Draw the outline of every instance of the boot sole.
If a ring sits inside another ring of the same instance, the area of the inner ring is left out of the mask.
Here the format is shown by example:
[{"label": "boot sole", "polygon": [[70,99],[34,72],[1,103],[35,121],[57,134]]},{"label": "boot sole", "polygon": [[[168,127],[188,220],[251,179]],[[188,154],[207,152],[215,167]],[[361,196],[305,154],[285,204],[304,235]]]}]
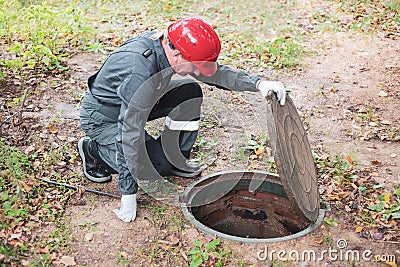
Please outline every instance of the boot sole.
[{"label": "boot sole", "polygon": [[108,182],[112,180],[112,176],[102,177],[103,178],[94,177],[87,173],[86,168],[86,164],[85,155],[83,149],[83,141],[86,139],[90,139],[86,137],[85,138],[81,138],[78,142],[77,147],[78,148],[78,152],[82,160],[84,177],[93,182],[100,183]]},{"label": "boot sole", "polygon": [[169,172],[173,174],[173,175],[185,178],[195,178],[201,175],[203,170],[206,169],[207,165],[206,164],[202,164],[204,165],[200,166],[199,170],[198,170],[194,172],[187,172],[176,170],[172,170]]}]

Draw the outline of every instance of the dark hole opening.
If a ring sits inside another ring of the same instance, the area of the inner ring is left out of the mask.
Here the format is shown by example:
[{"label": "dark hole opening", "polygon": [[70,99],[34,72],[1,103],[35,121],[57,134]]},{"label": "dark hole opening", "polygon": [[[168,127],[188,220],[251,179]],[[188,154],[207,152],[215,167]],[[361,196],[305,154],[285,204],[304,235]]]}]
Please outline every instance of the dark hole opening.
[{"label": "dark hole opening", "polygon": [[260,220],[266,220],[267,218],[266,213],[263,211],[253,211],[255,212],[248,210],[233,210],[232,213],[238,217],[245,219]]},{"label": "dark hole opening", "polygon": [[[263,191],[250,192],[239,185],[239,189],[235,188],[217,200],[205,205],[191,208],[191,212],[198,221],[207,226],[219,232],[238,237],[253,238],[260,238],[260,239],[281,237],[290,235],[301,231],[307,228],[310,224],[309,220],[304,220],[292,209],[289,201],[286,196],[279,195],[273,192]],[[218,187],[216,184],[211,184],[205,190],[216,192]],[[273,187],[281,187],[281,185],[273,184]],[[271,184],[266,187],[271,189]],[[272,183],[266,181],[263,183]]]}]

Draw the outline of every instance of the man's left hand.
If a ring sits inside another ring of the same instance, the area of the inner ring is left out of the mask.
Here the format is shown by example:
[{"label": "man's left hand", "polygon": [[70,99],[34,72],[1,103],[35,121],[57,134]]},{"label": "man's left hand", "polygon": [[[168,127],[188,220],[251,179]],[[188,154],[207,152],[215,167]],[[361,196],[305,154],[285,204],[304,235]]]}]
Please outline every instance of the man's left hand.
[{"label": "man's left hand", "polygon": [[133,194],[129,195],[122,195],[121,200],[121,204],[119,209],[114,209],[114,213],[116,214],[118,218],[125,222],[130,222],[134,220],[135,220],[136,216],[137,206],[136,194]]}]

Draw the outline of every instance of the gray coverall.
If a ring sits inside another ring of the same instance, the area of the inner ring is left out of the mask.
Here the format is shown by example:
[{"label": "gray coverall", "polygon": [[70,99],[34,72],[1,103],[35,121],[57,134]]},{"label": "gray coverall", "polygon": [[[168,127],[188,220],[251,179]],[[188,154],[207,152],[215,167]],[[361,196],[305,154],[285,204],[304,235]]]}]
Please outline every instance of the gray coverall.
[{"label": "gray coverall", "polygon": [[[170,66],[161,44],[159,32],[153,31],[142,34],[129,40],[114,51],[107,59],[98,72],[90,77],[88,81],[88,89],[85,94],[80,112],[81,128],[90,138],[98,143],[99,153],[103,161],[119,175],[118,183],[120,192],[124,195],[135,194],[138,188],[136,180],[145,167],[140,164],[140,155],[147,152],[153,164],[158,164],[159,155],[163,153],[158,140],[154,140],[144,129],[147,121],[161,117],[166,117],[164,133],[173,134],[178,133],[181,151],[186,158],[195,141],[200,124],[199,119],[202,94],[200,86],[192,81],[170,79],[175,74]],[[218,65],[217,72],[211,77],[191,75],[197,80],[221,89],[239,91],[257,91],[256,84],[259,78],[240,70],[236,70],[224,65]],[[123,131],[128,131],[132,135],[129,139],[132,153],[125,155],[122,143]],[[162,170],[166,160],[162,159],[157,171],[164,175],[167,170]],[[129,120],[129,127],[124,127],[124,120]],[[187,104],[175,109],[180,103]],[[131,162],[128,169],[126,158]]]}]

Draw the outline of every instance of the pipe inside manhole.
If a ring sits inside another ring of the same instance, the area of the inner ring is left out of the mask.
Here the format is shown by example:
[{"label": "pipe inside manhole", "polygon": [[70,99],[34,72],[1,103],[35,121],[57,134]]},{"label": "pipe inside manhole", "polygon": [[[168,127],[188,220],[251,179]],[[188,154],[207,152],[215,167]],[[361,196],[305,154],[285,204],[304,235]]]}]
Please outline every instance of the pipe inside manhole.
[{"label": "pipe inside manhole", "polygon": [[299,237],[307,234],[314,230],[322,221],[324,216],[324,210],[320,209],[318,218],[315,222],[311,222],[295,210],[290,202],[280,181],[278,175],[260,171],[225,171],[204,177],[187,188],[184,194],[185,203],[182,207],[185,217],[199,229],[208,234],[234,241],[250,243],[273,242],[283,241]]}]

